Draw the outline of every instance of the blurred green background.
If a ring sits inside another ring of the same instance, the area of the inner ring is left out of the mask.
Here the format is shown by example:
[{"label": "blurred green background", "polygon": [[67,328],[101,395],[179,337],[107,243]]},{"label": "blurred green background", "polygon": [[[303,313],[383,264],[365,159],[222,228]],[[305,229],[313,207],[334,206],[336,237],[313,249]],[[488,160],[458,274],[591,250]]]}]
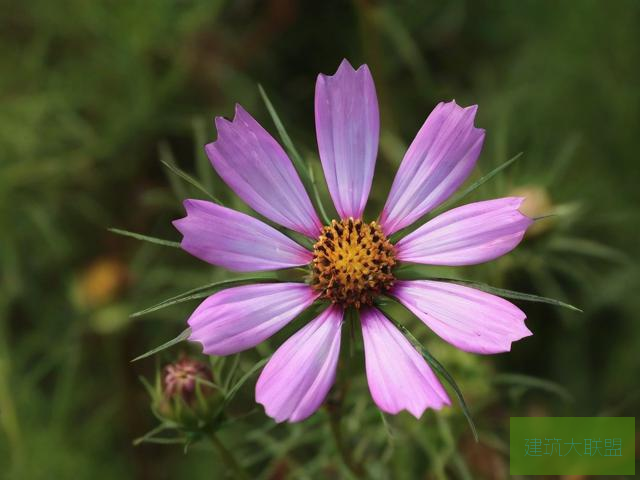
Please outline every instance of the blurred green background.
[{"label": "blurred green background", "polygon": [[[202,146],[215,138],[213,115],[232,116],[234,103],[239,102],[276,136],[276,132],[256,88],[262,83],[299,150],[318,168],[312,109],[316,74],[334,72],[342,58],[369,65],[377,85],[383,132],[368,217],[378,215],[404,150],[436,102],[454,98],[462,105],[479,104],[477,125],[488,130],[476,177],[523,151],[521,159],[473,193],[474,200],[524,192],[531,215],[556,214],[538,223],[515,252],[490,265],[442,271],[502,287],[558,298],[583,308],[583,315],[537,303],[519,303],[535,335],[515,344],[511,353],[487,358],[461,353],[436,338],[412,318],[405,321],[457,378],[480,430],[480,443],[475,443],[457,404],[437,415],[429,411],[419,422],[406,414],[382,418],[369,398],[358,349],[344,406],[343,442],[370,478],[505,478],[508,474],[508,417],[519,415],[635,415],[640,405],[640,347],[638,247],[640,176],[637,141],[640,130],[640,3],[633,1],[464,1],[346,2],[166,0],[92,1],[1,0],[0,46],[0,475],[10,479],[224,478],[225,468],[207,443],[196,444],[185,454],[181,446],[131,443],[157,424],[139,376],[149,377],[184,351],[197,356],[199,350],[184,344],[132,365],[131,359],[180,333],[196,301],[131,319],[130,314],[180,292],[229,275],[178,250],[142,243],[106,231],[113,226],[172,240],[180,240],[169,221],[182,216],[181,199],[203,196],[165,169],[159,160],[176,163],[237,209],[245,208],[222,184],[208,164]],[[253,379],[240,390],[232,409],[249,414],[218,433],[256,478],[349,478],[329,433],[324,410],[302,425],[276,425],[253,405]],[[241,374],[283,340],[282,334],[262,348],[237,356]]]}]

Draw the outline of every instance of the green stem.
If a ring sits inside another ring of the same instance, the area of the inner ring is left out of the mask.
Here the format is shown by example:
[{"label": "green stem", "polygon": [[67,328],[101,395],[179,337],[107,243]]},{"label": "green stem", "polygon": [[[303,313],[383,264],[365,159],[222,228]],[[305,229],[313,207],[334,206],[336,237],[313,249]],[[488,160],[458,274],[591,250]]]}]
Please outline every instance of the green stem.
[{"label": "green stem", "polygon": [[250,477],[240,464],[235,458],[231,451],[228,450],[220,440],[215,433],[211,433],[210,438],[214,447],[225,464],[233,473],[235,478],[245,480],[249,480]]},{"label": "green stem", "polygon": [[339,405],[331,405],[329,408],[330,427],[335,444],[338,451],[344,464],[356,478],[365,478],[365,472],[361,465],[354,461],[351,455],[351,450],[349,450],[345,444],[340,424],[340,420]]},{"label": "green stem", "polygon": [[24,458],[22,444],[22,435],[14,400],[12,395],[10,373],[11,371],[9,345],[5,340],[7,338],[7,329],[4,319],[6,318],[7,312],[5,297],[0,297],[0,429],[3,430],[7,438],[10,449],[13,467],[13,471],[20,471],[23,465]]}]

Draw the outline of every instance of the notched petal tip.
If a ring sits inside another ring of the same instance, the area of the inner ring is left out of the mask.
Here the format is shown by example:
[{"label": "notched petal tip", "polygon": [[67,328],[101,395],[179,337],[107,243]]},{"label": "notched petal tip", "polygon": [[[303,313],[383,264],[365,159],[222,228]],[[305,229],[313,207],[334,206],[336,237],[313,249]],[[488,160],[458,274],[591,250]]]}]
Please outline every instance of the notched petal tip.
[{"label": "notched petal tip", "polygon": [[515,305],[502,298],[477,289],[458,284],[427,280],[397,282],[392,293],[402,304],[410,310],[433,331],[446,341],[464,351],[485,355],[501,353],[510,351],[512,343],[533,334],[525,325],[526,314]]},{"label": "notched petal tip", "polygon": [[529,226],[534,223],[535,219],[520,210],[522,206],[527,199],[527,197],[525,196],[516,196],[512,197],[507,197],[514,200],[514,209],[523,217],[529,220]]},{"label": "notched petal tip", "polygon": [[368,68],[365,64],[354,70],[350,63],[344,60],[334,75],[319,75],[316,83],[315,102],[315,121],[319,153],[328,187],[336,209],[341,218],[352,216],[358,218],[362,216],[369,194],[377,155],[379,139],[379,113],[374,81]]},{"label": "notched petal tip", "polygon": [[317,294],[307,284],[289,283],[268,283],[266,284],[252,284],[229,288],[213,294],[198,306],[191,315],[187,322],[191,330],[190,339],[202,343],[204,353],[210,355],[230,355],[252,348],[270,337],[295,318],[317,298]]},{"label": "notched petal tip", "polygon": [[448,102],[440,102],[426,119],[406,153],[396,175],[381,215],[381,222],[386,235],[391,234],[407,226],[442,203],[461,185],[471,172],[480,154],[484,142],[485,134],[484,130],[473,126],[478,105],[460,107],[454,99]]},{"label": "notched petal tip", "polygon": [[174,228],[182,235],[183,235],[181,242],[184,240],[184,236],[185,234],[183,230],[184,230],[184,224],[186,220],[187,222],[187,218],[186,216],[181,218],[173,220],[171,223]]},{"label": "notched petal tip", "polygon": [[249,112],[239,103],[235,103],[234,110],[233,124],[240,122],[244,124],[247,125],[251,122],[256,122]]},{"label": "notched petal tip", "polygon": [[214,122],[218,136],[216,140],[205,145],[205,150],[207,154],[213,153],[216,143],[220,141],[224,131],[230,128],[241,126],[249,126],[249,121],[254,119],[240,103],[235,103],[233,117],[219,116],[214,116]]},{"label": "notched petal tip", "polygon": [[348,75],[352,75],[361,73],[365,73],[366,75],[371,76],[370,70],[367,64],[362,64],[356,69],[345,57],[341,62],[338,68],[334,74],[325,74],[321,73],[318,75],[318,79],[323,81],[328,80],[330,81],[336,79],[341,78]]},{"label": "notched petal tip", "polygon": [[524,202],[526,201],[526,197],[522,196],[514,196],[512,197],[508,197],[506,198],[512,200],[512,206],[515,214],[519,216],[519,221],[524,222],[524,227],[520,236],[521,241],[527,230],[534,224],[536,219],[531,217],[520,210]]},{"label": "notched petal tip", "polygon": [[336,71],[336,72],[333,76],[338,75],[336,74],[341,73],[347,71],[351,72],[355,72],[355,70],[350,62],[345,58],[344,57]]},{"label": "notched petal tip", "polygon": [[475,126],[475,119],[478,109],[478,104],[473,104],[465,107],[457,103],[456,99],[453,99],[448,102],[440,102],[434,110],[434,112],[438,109],[447,109],[446,115],[457,115],[461,116],[463,120],[469,120],[475,132],[484,136],[485,130]]},{"label": "notched petal tip", "polygon": [[172,222],[183,236],[181,243],[182,249],[206,262],[235,271],[251,271],[274,270],[304,265],[310,262],[312,256],[311,252],[272,227],[257,219],[246,214],[207,201],[190,199],[183,202],[188,215]]},{"label": "notched petal tip", "polygon": [[197,207],[198,200],[192,199],[184,199],[182,203],[185,211],[186,215],[180,218],[171,221],[171,225],[183,235],[183,242],[186,231],[187,225],[190,220],[189,217],[194,211]]},{"label": "notched petal tip", "polygon": [[463,109],[464,110],[475,116],[477,112],[478,108],[478,104],[474,104],[466,107],[462,107]]},{"label": "notched petal tip", "polygon": [[185,210],[188,216],[190,210],[197,208],[197,203],[200,201],[196,199],[184,199],[182,203]]},{"label": "notched petal tip", "polygon": [[[222,116],[215,116],[214,118],[214,122],[218,135],[218,139],[220,138],[220,134],[221,130],[228,126],[232,124],[232,120],[226,117]],[[208,144],[206,145],[209,146],[213,146],[215,143],[215,141]]]},{"label": "notched petal tip", "polygon": [[215,118],[218,136],[215,141],[204,146],[207,155],[217,173],[238,196],[253,209],[274,222],[313,238],[317,236],[322,225],[295,169],[285,151],[269,132],[260,125],[238,102],[232,121],[222,117]]},{"label": "notched petal tip", "polygon": [[405,410],[415,417],[419,419],[427,408],[438,410],[450,403],[447,393],[420,353],[388,319],[378,309],[364,309],[361,314],[363,337],[365,352],[365,365],[369,387],[373,400],[380,409],[393,415]]},{"label": "notched petal tip", "polygon": [[404,411],[408,413],[419,421],[427,410],[432,410],[439,411],[451,405],[451,401],[446,392],[442,394],[438,393],[439,401],[419,406],[405,406],[394,409],[386,409],[379,406],[380,409],[389,414],[396,415]]},{"label": "notched petal tip", "polygon": [[291,337],[277,349],[263,370],[256,384],[256,401],[264,406],[266,414],[279,422],[287,421],[292,422],[302,421],[312,415],[322,404],[335,379],[336,370],[340,347],[343,310],[333,306],[326,310]]}]

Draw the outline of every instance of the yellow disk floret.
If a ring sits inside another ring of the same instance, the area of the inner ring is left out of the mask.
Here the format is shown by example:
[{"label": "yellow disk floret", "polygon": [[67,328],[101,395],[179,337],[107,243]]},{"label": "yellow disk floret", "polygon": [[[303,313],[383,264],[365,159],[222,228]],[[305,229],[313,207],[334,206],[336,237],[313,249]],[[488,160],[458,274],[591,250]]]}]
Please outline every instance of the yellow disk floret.
[{"label": "yellow disk floret", "polygon": [[330,225],[324,227],[322,233],[314,246],[312,287],[321,293],[322,297],[334,303],[359,308],[363,305],[371,305],[375,297],[392,287],[394,279],[391,269],[395,266],[394,247],[387,239],[376,222],[366,223],[351,218],[339,221],[333,220]]}]

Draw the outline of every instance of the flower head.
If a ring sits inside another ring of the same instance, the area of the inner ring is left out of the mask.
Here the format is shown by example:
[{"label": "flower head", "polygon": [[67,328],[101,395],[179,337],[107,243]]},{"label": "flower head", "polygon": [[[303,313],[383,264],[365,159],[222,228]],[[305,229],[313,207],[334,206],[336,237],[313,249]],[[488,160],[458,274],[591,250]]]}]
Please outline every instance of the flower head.
[{"label": "flower head", "polygon": [[[190,404],[195,400],[196,392],[196,387],[200,386],[202,381],[209,382],[213,380],[210,368],[202,362],[186,357],[184,357],[174,363],[170,364],[165,367],[164,382],[164,394],[168,399],[179,398]],[[203,393],[212,389],[206,385],[202,387]]]},{"label": "flower head", "polygon": [[394,247],[388,240],[377,223],[373,221],[368,224],[359,219],[355,220],[351,217],[340,222],[333,220],[330,225],[325,226],[314,247],[312,287],[321,294],[322,298],[337,304],[359,308],[364,305],[372,305],[375,298],[390,290],[394,279],[392,270],[396,263]]},{"label": "flower head", "polygon": [[196,431],[202,428],[207,428],[215,418],[215,413],[220,401],[220,398],[213,382],[213,376],[210,368],[207,364],[184,355],[176,361],[165,366],[162,378],[158,380],[156,386],[152,391],[152,407],[160,417],[171,422],[179,428],[188,431]]},{"label": "flower head", "polygon": [[437,409],[450,403],[446,392],[421,355],[375,305],[381,295],[393,296],[443,339],[465,351],[488,354],[509,351],[511,343],[531,334],[524,324],[525,313],[500,297],[464,286],[433,280],[399,281],[393,272],[400,263],[459,266],[486,262],[509,252],[518,244],[533,221],[518,211],[523,198],[513,197],[478,202],[456,208],[435,217],[393,245],[390,236],[413,223],[443,203],[463,183],[473,169],[482,147],[485,132],[473,126],[477,106],[462,108],[453,101],[436,105],[404,156],[381,215],[372,222],[362,218],[372,184],[379,139],[379,112],[372,75],[366,65],[355,70],[345,59],[334,76],[319,75],[316,86],[315,117],[319,154],[330,194],[339,217],[323,226],[295,169],[281,146],[239,105],[233,121],[217,118],[218,140],[206,146],[206,152],[219,175],[252,209],[274,222],[314,240],[313,252],[254,217],[202,200],[185,200],[187,216],[173,223],[183,235],[182,248],[204,261],[236,271],[263,271],[308,265],[310,281],[245,285],[218,292],[206,299],[190,316],[191,340],[201,343],[206,354],[227,355],[256,346],[290,322],[317,300],[329,306],[278,348],[262,372],[256,386],[256,399],[276,421],[298,421],[307,418],[321,405],[335,379],[344,313],[349,308],[359,309],[364,342],[366,373],[373,400],[382,410],[393,414],[405,409],[419,418],[427,407]]}]

